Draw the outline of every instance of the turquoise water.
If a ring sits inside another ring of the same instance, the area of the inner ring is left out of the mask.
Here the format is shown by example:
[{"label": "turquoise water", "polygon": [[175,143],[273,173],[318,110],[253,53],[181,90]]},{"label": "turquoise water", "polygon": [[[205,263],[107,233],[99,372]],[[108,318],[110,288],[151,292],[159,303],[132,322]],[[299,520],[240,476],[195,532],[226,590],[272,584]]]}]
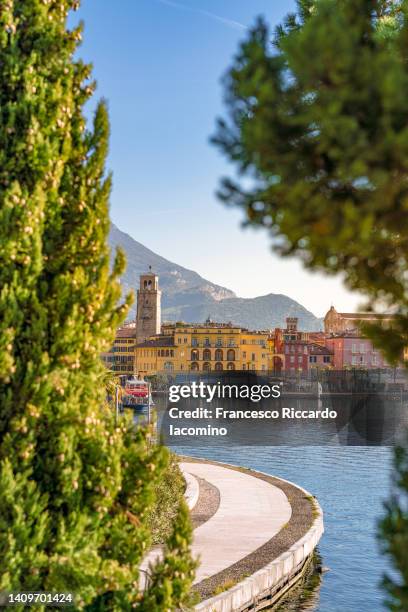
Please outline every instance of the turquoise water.
[{"label": "turquoise water", "polygon": [[376,537],[376,524],[382,513],[382,503],[388,494],[391,451],[390,447],[267,447],[251,446],[221,449],[208,447],[201,447],[184,449],[191,455],[205,457],[249,467],[288,479],[304,487],[317,497],[324,511],[325,533],[319,546],[322,562],[329,570],[323,574],[320,589],[316,595],[314,604],[305,609],[323,612],[361,612],[386,610],[382,603],[384,595],[379,585],[385,566],[384,560],[380,553]]},{"label": "turquoise water", "polygon": [[[260,435],[260,426],[256,424],[256,441],[250,430],[240,424],[233,439],[211,443],[211,438],[199,438],[182,443],[175,440],[170,447],[178,453],[208,458],[260,470],[289,480],[303,487],[316,496],[324,512],[325,532],[319,546],[323,567],[328,568],[322,575],[322,580],[311,601],[304,607],[287,607],[287,611],[303,612],[312,610],[316,612],[374,612],[386,609],[383,603],[384,595],[380,585],[383,573],[390,568],[387,560],[381,554],[376,535],[377,522],[383,513],[383,503],[389,495],[393,434],[405,428],[408,414],[407,406],[383,403],[378,408],[371,402],[364,411],[343,399],[348,416],[337,428],[337,434],[333,436],[333,427],[322,423],[307,425],[294,425],[289,429],[279,424]],[[164,402],[158,401],[159,428],[165,422],[166,409]],[[362,446],[362,438],[367,445]]]}]

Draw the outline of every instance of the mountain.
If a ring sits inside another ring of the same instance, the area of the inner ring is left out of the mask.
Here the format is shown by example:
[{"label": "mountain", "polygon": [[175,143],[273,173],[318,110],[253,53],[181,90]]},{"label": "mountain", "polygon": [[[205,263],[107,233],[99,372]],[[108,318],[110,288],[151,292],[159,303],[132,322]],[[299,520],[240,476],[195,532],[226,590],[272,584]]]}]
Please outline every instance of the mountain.
[{"label": "mountain", "polygon": [[[203,322],[209,317],[216,322],[231,322],[252,329],[266,329],[284,326],[286,316],[298,316],[300,328],[313,331],[321,329],[321,321],[299,303],[284,295],[278,294],[270,294],[254,298],[239,298],[230,290],[210,282],[195,272],[169,261],[155,253],[112,224],[109,239],[109,243],[113,251],[119,246],[125,251],[127,260],[127,268],[122,277],[122,284],[125,293],[131,289],[136,290],[139,284],[139,276],[147,271],[150,265],[159,276],[159,281],[162,292],[162,319],[170,321]],[[135,312],[134,308],[129,317],[134,317]]]}]

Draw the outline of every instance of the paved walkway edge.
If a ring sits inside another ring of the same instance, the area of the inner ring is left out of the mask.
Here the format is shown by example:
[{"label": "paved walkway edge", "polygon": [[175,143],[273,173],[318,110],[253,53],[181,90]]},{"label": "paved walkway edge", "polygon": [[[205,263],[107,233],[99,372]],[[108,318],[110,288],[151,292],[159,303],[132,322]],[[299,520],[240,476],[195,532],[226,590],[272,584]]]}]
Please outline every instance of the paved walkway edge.
[{"label": "paved walkway edge", "polygon": [[[198,612],[243,612],[248,609],[255,611],[271,605],[281,597],[303,574],[304,569],[312,557],[315,549],[324,533],[323,512],[317,500],[307,491],[293,482],[275,477],[273,477],[289,484],[303,492],[305,496],[313,500],[314,508],[314,520],[312,525],[305,535],[296,542],[285,552],[280,555],[264,567],[227,590],[198,604],[193,608]],[[255,475],[271,476],[263,472],[251,470]],[[240,466],[222,463],[218,464],[236,469]],[[210,462],[217,464],[216,460]]]},{"label": "paved walkway edge", "polygon": [[186,483],[186,488],[184,493],[184,497],[188,507],[191,511],[197,503],[199,496],[199,492],[200,492],[198,480],[191,474],[183,470],[182,471],[183,476]]}]

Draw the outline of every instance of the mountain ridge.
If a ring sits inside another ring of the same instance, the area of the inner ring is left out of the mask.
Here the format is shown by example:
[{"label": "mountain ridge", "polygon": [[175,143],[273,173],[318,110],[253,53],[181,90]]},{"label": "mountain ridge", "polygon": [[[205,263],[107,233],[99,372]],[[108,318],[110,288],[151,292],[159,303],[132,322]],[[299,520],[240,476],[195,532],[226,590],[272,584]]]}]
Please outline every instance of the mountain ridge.
[{"label": "mountain ridge", "polygon": [[[182,320],[188,323],[202,323],[209,317],[216,322],[229,322],[253,329],[268,329],[276,327],[284,327],[286,316],[298,316],[300,328],[312,331],[321,330],[321,320],[295,300],[283,294],[270,293],[252,298],[241,298],[229,289],[216,284],[204,278],[196,272],[170,261],[159,255],[118,228],[112,222],[109,237],[109,244],[113,252],[119,245],[126,253],[127,265],[121,281],[123,287],[126,293],[130,289],[136,290],[139,284],[139,276],[147,271],[150,264],[159,277],[160,287],[162,291],[162,320],[174,321]],[[135,307],[130,311],[129,318],[135,316]]]}]

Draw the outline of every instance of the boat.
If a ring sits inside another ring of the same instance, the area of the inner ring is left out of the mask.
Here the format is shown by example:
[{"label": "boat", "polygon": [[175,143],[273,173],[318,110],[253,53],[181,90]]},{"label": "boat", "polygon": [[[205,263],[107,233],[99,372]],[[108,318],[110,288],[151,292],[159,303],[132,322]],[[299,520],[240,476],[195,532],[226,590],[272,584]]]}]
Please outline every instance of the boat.
[{"label": "boat", "polygon": [[152,406],[151,386],[150,383],[142,379],[137,379],[135,376],[126,381],[122,401],[123,407],[132,407],[136,409]]}]

